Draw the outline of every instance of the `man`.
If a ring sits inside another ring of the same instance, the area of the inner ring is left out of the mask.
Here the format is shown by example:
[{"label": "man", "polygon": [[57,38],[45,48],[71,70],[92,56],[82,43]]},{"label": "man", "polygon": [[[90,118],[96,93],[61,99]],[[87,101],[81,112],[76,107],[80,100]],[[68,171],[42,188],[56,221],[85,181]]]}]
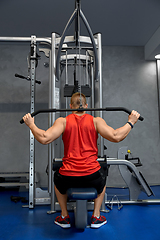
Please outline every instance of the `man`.
[{"label": "man", "polygon": [[[128,117],[128,122],[122,127],[115,130],[111,127],[107,125],[103,119],[99,117],[95,118],[84,111],[74,111],[65,118],[59,117],[47,131],[40,129],[34,124],[34,120],[29,113],[24,116],[23,119],[25,123],[31,130],[36,140],[43,144],[48,144],[52,142],[63,134],[62,138],[64,145],[64,150],[63,165],[54,175],[55,192],[61,208],[61,216],[56,217],[55,222],[58,225],[64,228],[68,228],[71,226],[67,208],[67,189],[71,187],[95,187],[99,196],[94,201],[94,209],[91,221],[91,228],[99,228],[107,222],[105,217],[100,215],[100,208],[105,194],[106,186],[105,178],[102,173],[100,165],[97,160],[98,150],[97,145],[98,133],[104,138],[112,142],[121,142],[129,133],[134,124],[136,123],[140,115],[139,113],[133,110],[131,114]],[[79,108],[81,103],[85,110],[88,106],[85,95],[78,93],[74,93],[71,99],[70,106],[71,109],[75,109]]]}]

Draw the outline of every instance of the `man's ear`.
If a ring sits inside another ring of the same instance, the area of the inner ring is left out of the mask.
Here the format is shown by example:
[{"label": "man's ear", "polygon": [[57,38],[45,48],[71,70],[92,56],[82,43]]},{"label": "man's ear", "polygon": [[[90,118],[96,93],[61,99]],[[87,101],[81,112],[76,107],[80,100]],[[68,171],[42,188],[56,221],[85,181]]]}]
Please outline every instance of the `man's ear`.
[{"label": "man's ear", "polygon": [[70,103],[69,107],[70,105],[70,109],[72,109],[72,105]]},{"label": "man's ear", "polygon": [[86,104],[84,108],[88,108],[88,104]]}]

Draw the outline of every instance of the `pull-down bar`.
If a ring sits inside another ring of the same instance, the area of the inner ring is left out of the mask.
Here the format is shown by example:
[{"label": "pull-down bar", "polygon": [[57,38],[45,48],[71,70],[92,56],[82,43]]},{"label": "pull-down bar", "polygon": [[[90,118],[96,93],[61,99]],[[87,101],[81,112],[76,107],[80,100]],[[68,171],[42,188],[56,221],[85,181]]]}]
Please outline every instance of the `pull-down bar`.
[{"label": "pull-down bar", "polygon": [[[50,109],[46,109],[38,110],[32,113],[31,114],[32,118],[33,117],[39,114],[39,113],[43,113],[58,112],[66,112],[81,111],[122,111],[128,113],[130,116],[131,112],[131,111],[125,108],[121,107],[107,107],[105,108],[86,108],[70,109],[54,109],[56,108]],[[139,118],[140,121],[143,121],[144,119],[141,115]],[[21,119],[20,122],[21,124],[24,123],[23,119]]]}]

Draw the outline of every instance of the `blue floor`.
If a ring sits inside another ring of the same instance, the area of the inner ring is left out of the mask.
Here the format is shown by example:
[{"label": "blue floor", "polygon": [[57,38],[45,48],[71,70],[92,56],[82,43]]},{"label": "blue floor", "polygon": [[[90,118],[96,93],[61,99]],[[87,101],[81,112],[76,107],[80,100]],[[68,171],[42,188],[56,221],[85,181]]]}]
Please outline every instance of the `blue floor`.
[{"label": "blue floor", "polygon": [[[32,211],[27,208],[22,208],[23,203],[19,202],[15,203],[10,200],[10,195],[17,196],[26,197],[26,193],[19,192],[15,191],[0,191],[0,240],[48,240],[52,239],[56,240],[61,239],[71,239],[78,240],[82,239],[84,240],[89,239],[124,240],[160,240],[160,204],[140,205],[124,205],[120,211],[118,210],[116,205],[114,205],[112,210],[108,213],[104,213],[108,221],[108,223],[99,229],[94,229],[86,228],[84,232],[81,232],[76,229],[74,225],[74,217],[73,212],[70,213],[72,228],[68,229],[63,229],[53,223],[55,217],[59,215],[59,212],[48,216],[47,212],[51,208],[48,206],[36,206]],[[160,193],[160,187],[153,190],[158,193]],[[91,217],[92,212],[89,212],[89,216]]]}]

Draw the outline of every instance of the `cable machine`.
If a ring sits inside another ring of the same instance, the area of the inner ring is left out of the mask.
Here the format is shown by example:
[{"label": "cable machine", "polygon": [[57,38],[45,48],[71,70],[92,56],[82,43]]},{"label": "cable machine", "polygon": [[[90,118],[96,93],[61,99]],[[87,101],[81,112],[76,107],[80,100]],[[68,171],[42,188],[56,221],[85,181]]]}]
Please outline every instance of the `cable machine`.
[{"label": "cable machine", "polygon": [[[60,93],[60,98],[65,98],[65,102],[64,104],[67,108],[68,104],[68,97],[71,97],[73,93],[78,92],[83,93],[91,99],[90,104],[92,108],[97,107],[102,108],[102,78],[101,55],[101,35],[100,33],[93,35],[89,25],[81,9],[80,1],[75,1],[75,9],[65,28],[63,33],[61,37],[54,33],[52,35],[52,41],[51,64],[52,69],[51,72],[51,102],[50,107],[54,110],[56,103],[55,104],[56,96],[56,88],[61,85]],[[49,187],[49,192],[51,195],[51,209],[50,213],[56,211],[53,176],[52,165],[52,161],[57,157],[58,143],[55,147],[56,141],[50,145],[49,154],[50,157],[48,165]],[[80,17],[85,25],[89,35],[89,37],[83,36],[80,35]],[[67,31],[71,25],[75,19],[75,31],[73,36],[66,36]],[[103,139],[101,136],[98,143],[99,149],[99,155],[103,157]],[[74,82],[71,82],[68,76],[69,72],[69,67],[73,67],[73,76]],[[61,81],[61,77],[64,67],[65,69],[65,79],[64,88],[59,82]],[[82,78],[85,78],[82,75],[82,68],[86,68],[86,83],[82,85]],[[51,125],[53,124],[56,118],[55,116],[55,112],[51,112],[50,119]],[[97,111],[94,116],[98,116],[102,117],[102,112]],[[95,91],[97,96],[97,100],[95,100]]]},{"label": "cable machine", "polygon": [[[56,33],[52,33],[51,38],[36,38],[36,36],[32,36],[28,38],[18,37],[20,38],[12,37],[0,37],[0,41],[31,42],[31,53],[30,58],[31,70],[30,74],[31,88],[31,110],[32,116],[34,116],[41,112],[48,112],[48,127],[52,126],[57,117],[56,112],[62,112],[67,114],[68,100],[72,95],[73,93],[78,91],[85,94],[89,99],[90,109],[88,109],[95,117],[99,116],[102,117],[102,111],[124,111],[130,114],[129,110],[122,108],[102,108],[102,51],[101,34],[99,33],[93,35],[89,25],[81,9],[80,0],[75,0],[75,9],[65,28],[61,37]],[[58,207],[55,197],[52,166],[53,160],[59,156],[58,162],[62,156],[60,156],[61,150],[59,139],[48,145],[48,166],[47,170],[48,174],[48,190],[44,191],[36,187],[35,180],[35,173],[34,138],[31,132],[30,134],[29,179],[29,208],[33,208],[37,204],[50,204],[52,209],[48,212],[50,213],[54,212]],[[35,112],[34,108],[35,100],[36,65],[37,57],[36,53],[37,51],[37,43],[39,43],[39,51],[43,51],[49,59],[50,72],[49,77],[49,109]],[[101,160],[104,155],[104,146],[103,139],[101,136],[98,140],[98,154]],[[82,20],[87,30],[89,36],[80,36],[80,19]],[[67,31],[73,22],[75,20],[75,30],[73,36],[66,36]],[[111,159],[107,161],[110,165],[127,164],[120,160],[114,161]],[[65,78],[64,87],[62,84],[62,75],[65,68]],[[82,72],[85,68],[85,80],[87,81],[82,83]],[[70,80],[69,75],[72,71],[74,82]],[[147,194],[151,195],[150,189],[147,188]],[[64,109],[61,109],[61,105],[65,105]],[[105,208],[104,203],[102,207],[103,211]],[[65,102],[61,101],[59,101],[65,98]],[[72,70],[68,69],[72,66]],[[139,120],[143,120],[142,116]]]}]

